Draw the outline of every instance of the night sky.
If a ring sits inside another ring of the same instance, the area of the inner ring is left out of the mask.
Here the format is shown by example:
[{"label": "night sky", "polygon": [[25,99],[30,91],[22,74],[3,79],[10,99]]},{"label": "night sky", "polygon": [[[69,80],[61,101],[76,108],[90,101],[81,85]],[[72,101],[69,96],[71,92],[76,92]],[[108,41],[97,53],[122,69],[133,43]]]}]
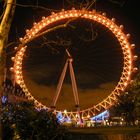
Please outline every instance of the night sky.
[{"label": "night sky", "polygon": [[[107,29],[98,23],[87,20],[82,19],[78,19],[70,24],[75,28],[68,27],[64,29],[60,29],[37,39],[32,41],[27,49],[26,54],[24,58],[23,65],[23,73],[27,86],[34,96],[40,101],[48,106],[50,106],[52,99],[54,95],[57,83],[67,58],[65,50],[67,48],[72,56],[73,60],[73,66],[77,83],[81,107],[83,109],[91,106],[101,101],[106,97],[107,97],[118,82],[121,75],[123,63],[123,57],[121,48],[117,40],[111,32]],[[126,0],[123,1],[119,0],[98,0],[90,9],[96,9],[97,11],[106,12],[108,18],[116,17],[116,25],[124,24],[124,33],[130,33],[131,35],[130,42],[136,44],[136,48],[134,53],[139,54],[139,45],[140,27],[139,29],[140,22],[139,18],[140,8],[137,9],[138,1]],[[32,23],[40,21],[42,16],[46,16],[50,15],[51,11],[45,11],[41,9],[37,10],[38,9],[29,7],[30,8],[17,7],[14,19],[13,21],[9,38],[9,42],[13,41],[17,42],[18,38],[25,36],[25,30],[32,28]],[[57,104],[57,109],[64,109],[66,108],[72,110],[74,109],[74,102],[73,95],[71,87],[71,82],[69,73],[68,69],[65,79],[61,94]],[[25,2],[18,0],[18,4],[24,4],[28,5],[31,4],[38,5],[53,9],[56,11],[62,9],[71,9],[71,7],[75,7],[79,9],[81,5],[77,2],[70,4],[64,0],[57,0],[52,2],[51,0],[45,1],[45,4],[43,0],[35,1],[31,1]],[[8,55],[7,64],[9,66],[13,65],[9,58],[11,55]],[[67,43],[66,47],[59,44],[62,40]],[[13,49],[14,45],[7,49],[8,54]],[[62,21],[61,23],[57,23],[53,26],[61,24],[66,21]],[[57,45],[52,42],[58,42]],[[48,45],[45,41],[50,42]]]}]

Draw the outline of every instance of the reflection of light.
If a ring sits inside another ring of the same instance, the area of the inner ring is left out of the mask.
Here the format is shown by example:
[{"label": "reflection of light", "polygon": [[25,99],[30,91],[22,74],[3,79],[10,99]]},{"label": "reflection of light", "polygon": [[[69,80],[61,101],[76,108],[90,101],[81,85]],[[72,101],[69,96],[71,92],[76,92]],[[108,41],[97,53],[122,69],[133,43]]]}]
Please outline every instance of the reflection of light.
[{"label": "reflection of light", "polygon": [[115,33],[117,30],[117,28],[114,28]]},{"label": "reflection of light", "polygon": [[21,72],[17,70],[16,73],[17,74],[19,74]]},{"label": "reflection of light", "polygon": [[127,82],[125,82],[124,84],[126,87],[127,83]]},{"label": "reflection of light", "polygon": [[109,27],[113,28],[115,26],[112,25]]},{"label": "reflection of light", "polygon": [[121,39],[124,39],[124,36],[122,34]]},{"label": "reflection of light", "polygon": [[67,112],[67,110],[64,110],[65,115]]},{"label": "reflection of light", "polygon": [[122,33],[118,32],[117,35],[120,35]]},{"label": "reflection of light", "polygon": [[101,21],[104,23],[107,21],[103,20]]}]

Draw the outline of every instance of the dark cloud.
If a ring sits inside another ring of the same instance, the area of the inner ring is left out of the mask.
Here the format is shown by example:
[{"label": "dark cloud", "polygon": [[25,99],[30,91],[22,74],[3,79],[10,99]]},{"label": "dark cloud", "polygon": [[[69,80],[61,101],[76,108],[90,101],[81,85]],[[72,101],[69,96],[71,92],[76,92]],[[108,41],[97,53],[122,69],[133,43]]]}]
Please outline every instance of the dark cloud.
[{"label": "dark cloud", "polygon": [[[80,103],[80,107],[81,109],[85,109],[97,104],[98,103],[102,101],[104,99],[109,95],[116,85],[115,81],[110,83],[106,83],[102,85],[100,85],[100,87],[96,89],[97,88],[89,89],[82,89],[78,88],[78,92]],[[36,99],[41,102],[45,105],[49,107],[51,106],[52,101],[55,94],[56,88],[55,86],[39,85],[36,83],[32,81],[31,81],[28,76],[25,81],[29,90]],[[75,105],[74,98],[71,85],[64,83],[61,92],[56,105],[58,107],[56,108],[62,110],[66,109],[75,111]]]}]

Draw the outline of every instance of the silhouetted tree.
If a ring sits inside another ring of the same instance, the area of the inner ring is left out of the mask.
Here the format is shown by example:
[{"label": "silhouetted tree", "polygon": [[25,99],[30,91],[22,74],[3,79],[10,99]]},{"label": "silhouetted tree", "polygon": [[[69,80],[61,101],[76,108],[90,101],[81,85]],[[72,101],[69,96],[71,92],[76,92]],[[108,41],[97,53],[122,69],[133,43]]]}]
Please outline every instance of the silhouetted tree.
[{"label": "silhouetted tree", "polygon": [[65,131],[62,128],[62,126],[60,126],[57,120],[55,115],[51,112],[47,112],[46,110],[39,110],[35,109],[32,103],[22,102],[23,103],[13,104],[8,104],[2,108],[4,112],[2,116],[3,128],[3,139],[6,140],[17,139],[26,140],[30,139],[37,140],[47,140],[56,139],[54,140],[60,139],[62,138]]}]

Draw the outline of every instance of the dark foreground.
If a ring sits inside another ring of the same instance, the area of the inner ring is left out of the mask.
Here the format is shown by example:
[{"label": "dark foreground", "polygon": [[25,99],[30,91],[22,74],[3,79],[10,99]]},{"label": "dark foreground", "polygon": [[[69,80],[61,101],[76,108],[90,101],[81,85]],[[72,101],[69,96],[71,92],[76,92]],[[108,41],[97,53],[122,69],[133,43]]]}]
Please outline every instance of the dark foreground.
[{"label": "dark foreground", "polygon": [[69,128],[65,139],[68,140],[140,140],[140,127],[103,127],[99,128]]}]

